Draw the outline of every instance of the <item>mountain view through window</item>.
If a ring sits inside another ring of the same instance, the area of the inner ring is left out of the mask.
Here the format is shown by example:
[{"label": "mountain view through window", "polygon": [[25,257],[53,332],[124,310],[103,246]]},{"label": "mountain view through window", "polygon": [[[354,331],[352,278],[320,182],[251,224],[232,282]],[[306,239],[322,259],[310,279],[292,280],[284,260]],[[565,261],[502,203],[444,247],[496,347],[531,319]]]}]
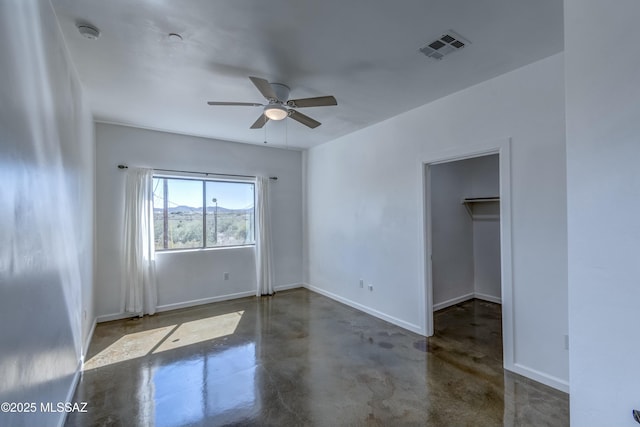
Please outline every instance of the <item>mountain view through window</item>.
[{"label": "mountain view through window", "polygon": [[156,250],[203,248],[250,245],[254,244],[254,183],[242,182],[185,178],[154,177],[153,182],[154,206],[154,229]]}]

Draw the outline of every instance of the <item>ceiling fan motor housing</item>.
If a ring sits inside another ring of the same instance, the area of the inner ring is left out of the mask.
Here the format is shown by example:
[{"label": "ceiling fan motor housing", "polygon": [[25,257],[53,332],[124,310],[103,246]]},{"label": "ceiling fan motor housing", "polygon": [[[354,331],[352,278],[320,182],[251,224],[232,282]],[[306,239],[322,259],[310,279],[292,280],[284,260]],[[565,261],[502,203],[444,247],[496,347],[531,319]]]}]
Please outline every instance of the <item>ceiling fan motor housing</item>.
[{"label": "ceiling fan motor housing", "polygon": [[277,97],[277,100],[283,103],[287,103],[286,102],[289,98],[290,88],[287,86],[283,84],[277,83],[270,83],[271,86],[273,90]]}]

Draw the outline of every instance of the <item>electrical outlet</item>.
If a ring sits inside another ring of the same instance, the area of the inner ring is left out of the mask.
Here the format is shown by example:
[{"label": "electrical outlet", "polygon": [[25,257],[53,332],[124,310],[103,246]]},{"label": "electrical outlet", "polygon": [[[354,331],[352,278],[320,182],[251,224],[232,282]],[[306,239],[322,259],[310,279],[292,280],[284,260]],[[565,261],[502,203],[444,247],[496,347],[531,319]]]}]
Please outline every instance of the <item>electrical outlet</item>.
[{"label": "electrical outlet", "polygon": [[224,280],[229,280],[230,274],[228,272],[224,272],[223,276],[224,278]]},{"label": "electrical outlet", "polygon": [[362,279],[360,279],[359,284],[360,288],[364,288],[364,280]]},{"label": "electrical outlet", "polygon": [[371,284],[368,284],[368,287],[369,291],[373,291],[373,284],[369,283]]}]

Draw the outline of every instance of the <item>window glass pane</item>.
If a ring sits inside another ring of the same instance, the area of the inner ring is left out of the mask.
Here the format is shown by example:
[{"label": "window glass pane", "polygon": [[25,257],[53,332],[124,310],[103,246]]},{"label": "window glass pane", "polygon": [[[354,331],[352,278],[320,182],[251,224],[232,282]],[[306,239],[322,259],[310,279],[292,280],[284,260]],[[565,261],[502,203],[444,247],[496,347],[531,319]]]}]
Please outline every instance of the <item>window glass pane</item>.
[{"label": "window glass pane", "polygon": [[195,180],[175,179],[167,179],[168,187],[168,207],[167,211],[168,215],[168,239],[167,249],[194,248],[203,247],[203,212],[202,181]]},{"label": "window glass pane", "polygon": [[160,250],[164,248],[164,179],[160,178],[153,178],[153,203],[154,223],[155,249]]},{"label": "window glass pane", "polygon": [[206,181],[207,247],[243,245],[254,243],[254,185],[250,183],[227,182],[221,181]]},{"label": "window glass pane", "polygon": [[[156,250],[163,250],[246,245],[254,244],[254,183],[214,181],[195,179],[171,178],[155,177],[153,181],[154,199],[154,237]],[[206,212],[203,212],[203,186],[205,193]],[[206,238],[203,243],[203,226],[206,226]]]}]

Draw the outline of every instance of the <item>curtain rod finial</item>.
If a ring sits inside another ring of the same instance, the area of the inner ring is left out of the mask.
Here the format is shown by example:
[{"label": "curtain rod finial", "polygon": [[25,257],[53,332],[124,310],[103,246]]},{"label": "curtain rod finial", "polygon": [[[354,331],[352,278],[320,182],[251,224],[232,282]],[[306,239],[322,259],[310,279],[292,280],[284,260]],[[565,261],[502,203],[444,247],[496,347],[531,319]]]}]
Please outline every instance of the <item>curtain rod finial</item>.
[{"label": "curtain rod finial", "polygon": [[274,181],[279,179],[278,178],[277,176],[272,176],[270,177],[269,178],[269,179],[274,180]]},{"label": "curtain rod finial", "polygon": [[118,167],[120,169],[127,169],[128,167],[127,165],[119,164]]}]

